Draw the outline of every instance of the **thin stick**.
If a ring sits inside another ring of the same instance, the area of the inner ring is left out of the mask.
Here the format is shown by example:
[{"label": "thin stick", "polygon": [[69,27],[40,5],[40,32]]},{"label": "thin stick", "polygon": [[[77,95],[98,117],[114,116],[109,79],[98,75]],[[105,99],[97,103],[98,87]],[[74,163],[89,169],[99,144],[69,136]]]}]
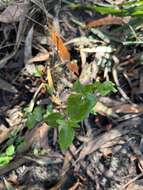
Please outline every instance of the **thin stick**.
[{"label": "thin stick", "polygon": [[142,173],[138,175],[134,178],[129,181],[124,185],[121,187],[121,190],[125,190],[127,186],[134,182],[139,178],[143,176],[143,173]]}]

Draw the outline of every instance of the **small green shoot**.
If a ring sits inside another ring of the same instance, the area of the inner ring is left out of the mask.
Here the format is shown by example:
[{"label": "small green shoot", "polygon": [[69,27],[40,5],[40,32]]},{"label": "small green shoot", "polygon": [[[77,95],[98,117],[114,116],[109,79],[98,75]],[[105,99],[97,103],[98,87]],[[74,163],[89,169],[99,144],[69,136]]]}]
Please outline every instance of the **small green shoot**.
[{"label": "small green shoot", "polygon": [[13,158],[15,152],[15,148],[14,145],[10,145],[9,148],[8,146],[5,152],[0,154],[0,167],[7,165]]}]

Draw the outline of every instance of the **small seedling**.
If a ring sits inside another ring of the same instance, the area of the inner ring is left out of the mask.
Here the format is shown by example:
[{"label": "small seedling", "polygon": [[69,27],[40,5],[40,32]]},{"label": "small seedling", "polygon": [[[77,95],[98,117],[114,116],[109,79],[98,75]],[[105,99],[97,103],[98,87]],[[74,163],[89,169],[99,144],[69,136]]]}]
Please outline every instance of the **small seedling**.
[{"label": "small seedling", "polygon": [[0,153],[0,167],[3,166],[7,165],[13,158],[15,152],[15,148],[14,145],[10,145],[9,148],[8,146],[4,153]]},{"label": "small seedling", "polygon": [[72,93],[69,96],[67,101],[67,105],[66,114],[63,115],[58,112],[53,112],[44,118],[44,120],[49,126],[58,128],[59,132],[59,140],[58,140],[60,147],[62,150],[66,150],[72,143],[74,139],[75,135],[75,128],[80,127],[78,123],[87,118],[92,111],[94,107],[98,100],[95,93],[99,93],[101,96],[105,96],[111,92],[115,92],[117,91],[114,84],[110,81],[106,81],[102,83],[98,82],[95,82],[94,84],[84,85],[83,85],[78,81],[74,84]]},{"label": "small seedling", "polygon": [[26,124],[29,129],[30,129],[36,126],[36,124],[42,121],[46,122],[50,127],[57,128],[59,132],[59,137],[58,141],[61,149],[66,150],[72,143],[75,137],[75,129],[79,127],[79,123],[88,117],[90,113],[92,113],[96,103],[98,102],[97,94],[100,94],[100,96],[105,96],[111,92],[115,92],[117,91],[114,84],[110,81],[106,81],[102,83],[100,82],[96,82],[92,84],[83,85],[78,81],[76,81],[74,85],[71,93],[68,98],[66,107],[66,111],[63,115],[59,112],[53,112],[50,108],[50,112],[48,108],[46,113],[46,110],[41,106],[36,106],[32,113],[28,113],[28,116]]}]

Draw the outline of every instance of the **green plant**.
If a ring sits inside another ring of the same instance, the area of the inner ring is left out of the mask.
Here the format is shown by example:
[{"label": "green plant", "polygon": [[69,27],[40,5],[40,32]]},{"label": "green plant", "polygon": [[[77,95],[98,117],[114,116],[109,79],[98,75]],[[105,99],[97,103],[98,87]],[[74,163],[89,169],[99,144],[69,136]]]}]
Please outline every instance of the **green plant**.
[{"label": "green plant", "polygon": [[100,82],[95,82],[94,84],[82,85],[78,80],[74,85],[72,91],[72,92],[69,96],[67,102],[66,112],[63,114],[58,113],[60,112],[52,112],[44,118],[44,120],[49,126],[58,128],[59,132],[59,140],[58,140],[60,147],[62,150],[66,150],[72,143],[74,139],[75,135],[75,128],[78,128],[81,121],[88,117],[98,100],[97,96],[96,95],[98,92],[101,96],[105,96],[111,92],[116,92],[116,89],[114,85],[111,81],[106,81],[102,83]]},{"label": "green plant", "polygon": [[102,83],[98,81],[92,84],[83,85],[78,81],[77,80],[73,86],[72,91],[68,98],[66,107],[66,111],[62,114],[59,112],[53,112],[52,106],[48,107],[47,111],[41,106],[36,106],[32,113],[27,112],[27,120],[26,124],[29,129],[30,129],[36,126],[36,124],[44,120],[50,127],[57,128],[59,132],[59,135],[58,142],[62,150],[66,150],[72,143],[74,139],[75,135],[75,129],[79,127],[80,127],[79,123],[86,118],[87,118],[90,113],[92,113],[94,107],[98,100],[98,96],[105,96],[111,92],[116,92],[116,89],[114,84],[110,81],[106,81]]},{"label": "green plant", "polygon": [[92,4],[85,4],[71,3],[67,1],[66,2],[70,8],[75,9],[90,10],[90,11],[102,14],[109,14],[123,16],[134,16],[143,15],[143,0],[132,0],[132,1],[118,5],[101,4],[96,3]]},{"label": "green plant", "polygon": [[44,112],[45,112],[45,110],[42,106],[38,106],[32,111],[34,112],[26,112],[27,114],[27,120],[26,124],[30,130],[31,129],[34,127],[35,127],[36,124],[42,121]]},{"label": "green plant", "polygon": [[11,145],[7,147],[4,153],[0,153],[0,166],[3,166],[9,163],[13,158],[15,151],[15,149],[14,145]]}]

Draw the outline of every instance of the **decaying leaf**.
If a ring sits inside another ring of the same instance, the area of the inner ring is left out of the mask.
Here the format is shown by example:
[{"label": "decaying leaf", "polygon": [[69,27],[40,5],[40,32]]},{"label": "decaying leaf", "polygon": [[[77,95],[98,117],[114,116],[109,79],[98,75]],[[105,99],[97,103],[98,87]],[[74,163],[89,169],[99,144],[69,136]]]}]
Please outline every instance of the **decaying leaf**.
[{"label": "decaying leaf", "polygon": [[20,21],[21,18],[25,15],[26,15],[26,14],[28,10],[28,3],[26,2],[22,3],[18,3],[14,2],[16,3],[11,4],[1,13],[0,18],[0,22],[7,23],[11,23]]},{"label": "decaying leaf", "polygon": [[87,23],[86,26],[87,28],[98,27],[106,25],[112,25],[110,24],[114,25],[112,24],[116,25],[114,24],[118,25],[122,25],[126,23],[125,22],[123,19],[124,18],[112,16],[107,16],[105,17],[104,17],[100,19],[94,20]]}]

